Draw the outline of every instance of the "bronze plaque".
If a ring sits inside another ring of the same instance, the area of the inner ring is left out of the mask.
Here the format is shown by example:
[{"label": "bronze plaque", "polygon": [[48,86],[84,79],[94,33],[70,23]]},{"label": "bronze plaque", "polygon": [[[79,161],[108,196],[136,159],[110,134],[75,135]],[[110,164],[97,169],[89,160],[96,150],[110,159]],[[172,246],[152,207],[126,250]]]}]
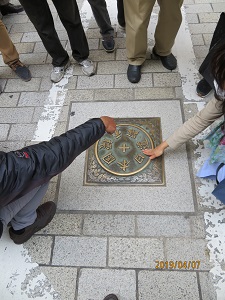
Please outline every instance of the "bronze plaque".
[{"label": "bronze plaque", "polygon": [[116,132],[112,135],[106,134],[103,137],[87,150],[85,168],[84,185],[105,185],[109,184],[124,185],[140,185],[165,185],[164,164],[163,157],[161,157],[151,161],[148,156],[144,155],[142,150],[146,148],[152,148],[161,143],[161,129],[160,118],[121,118],[119,119],[115,119],[117,126]]}]

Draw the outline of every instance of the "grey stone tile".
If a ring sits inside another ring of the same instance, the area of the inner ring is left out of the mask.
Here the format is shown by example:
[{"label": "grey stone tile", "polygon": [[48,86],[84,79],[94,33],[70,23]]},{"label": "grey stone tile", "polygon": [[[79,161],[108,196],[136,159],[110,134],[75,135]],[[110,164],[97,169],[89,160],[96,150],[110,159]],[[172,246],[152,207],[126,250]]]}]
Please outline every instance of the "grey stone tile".
[{"label": "grey stone tile", "polygon": [[[76,268],[64,267],[56,267],[58,268],[46,266],[41,266],[40,269],[51,283],[52,286],[55,291],[56,295],[55,294],[56,299],[60,298],[58,299],[74,300],[75,298],[76,283],[77,277],[77,270]],[[56,296],[58,295],[59,297]]]},{"label": "grey stone tile", "polygon": [[8,92],[10,93],[3,93],[0,95],[0,99],[1,107],[12,107],[16,106],[18,101],[19,97],[20,94],[18,93],[14,93]]},{"label": "grey stone tile", "polygon": [[30,22],[25,22],[27,23],[22,24],[24,23],[18,23],[16,24],[14,23],[11,28],[10,32],[12,33],[23,32],[21,33],[34,32],[35,30],[35,29],[34,25]]},{"label": "grey stone tile", "polygon": [[172,72],[164,68],[160,60],[154,59],[147,59],[144,63],[141,69],[141,72],[144,73],[150,73],[148,72],[154,73],[159,72],[172,74],[170,73]]},{"label": "grey stone tile", "polygon": [[205,224],[203,216],[198,215],[196,216],[190,216],[191,228],[192,236],[195,238],[202,238],[204,239],[206,235],[205,228]]},{"label": "grey stone tile", "polygon": [[199,23],[198,14],[196,13],[189,13],[187,14],[186,15],[186,19],[189,25],[190,22],[191,23]]},{"label": "grey stone tile", "polygon": [[125,88],[148,87],[152,87],[153,85],[152,78],[152,74],[150,74],[144,73],[146,74],[142,74],[141,79],[139,82],[134,84],[128,81],[127,76],[127,74],[121,74],[115,75],[115,88]]},{"label": "grey stone tile", "polygon": [[42,41],[38,42],[35,42],[35,44],[34,51],[32,52],[36,53],[37,52],[38,53],[43,52],[47,54],[47,52],[42,42]]},{"label": "grey stone tile", "polygon": [[96,38],[100,38],[101,36],[99,30],[99,28],[94,28],[96,29],[88,29],[86,32],[87,39]]},{"label": "grey stone tile", "polygon": [[23,244],[25,249],[27,249],[29,254],[32,258],[32,261],[37,263],[46,265],[50,264],[51,251],[53,243],[53,238],[49,236],[48,237],[40,236],[32,236],[30,240]]},{"label": "grey stone tile", "polygon": [[68,90],[67,94],[66,95],[66,99],[68,102],[73,101],[90,101],[94,99],[94,90]]},{"label": "grey stone tile", "polygon": [[[6,26],[11,24],[26,23],[27,23],[29,19],[27,15],[25,14],[21,14],[22,13],[18,14],[14,14],[13,17],[9,14],[10,15],[5,15],[4,18],[4,23]],[[10,35],[11,37],[11,32]]]},{"label": "grey stone tile", "polygon": [[65,89],[72,90],[76,89],[77,83],[77,76],[73,76],[69,78],[68,82],[65,86]]},{"label": "grey stone tile", "polygon": [[134,270],[126,270],[104,269],[81,269],[79,275],[78,296],[78,300],[88,300],[90,299],[101,300],[107,295],[112,293],[117,295],[118,299],[129,300],[136,300],[136,278]]},{"label": "grey stone tile", "polygon": [[49,91],[52,87],[52,83],[50,79],[50,73],[49,76],[41,79],[40,87],[40,91]]},{"label": "grey stone tile", "polygon": [[45,275],[51,283],[51,284],[56,292],[59,296],[60,299],[73,300],[75,299],[76,282],[77,278],[77,270],[76,268],[64,267],[56,267],[58,268],[46,266],[41,266],[40,269]]},{"label": "grey stone tile", "polygon": [[48,79],[51,83],[50,78],[50,74],[52,70],[52,65],[50,64],[44,64],[39,65],[30,65],[29,68],[33,78],[38,77],[43,77],[41,78],[45,77],[48,78]]},{"label": "grey stone tile", "polygon": [[191,34],[197,34],[212,33],[214,32],[216,25],[215,23],[203,23],[201,24],[189,24],[189,29]]},{"label": "grey stone tile", "polygon": [[31,121],[33,112],[34,111],[33,108],[1,108],[0,113],[0,119],[2,123],[27,123]]},{"label": "grey stone tile", "polygon": [[11,39],[13,43],[20,43],[22,39],[23,35],[23,33],[12,33],[14,34],[10,33],[10,39]]},{"label": "grey stone tile", "polygon": [[203,39],[204,37],[205,44],[209,46],[211,42],[213,34],[211,33],[209,34],[203,34]]},{"label": "grey stone tile", "polygon": [[179,238],[173,239],[167,239],[166,242],[166,260],[169,261],[183,261],[181,262],[188,261],[186,262],[193,261],[200,261],[200,266],[197,262],[196,264],[196,270],[198,265],[200,270],[209,269],[210,267],[208,250],[207,248],[206,241],[203,239],[195,239],[185,238],[187,239]]},{"label": "grey stone tile", "polygon": [[213,11],[216,12],[220,13],[224,11],[225,11],[225,3],[222,1],[219,2],[221,3],[212,3]]},{"label": "grey stone tile", "polygon": [[23,54],[32,53],[34,48],[34,43],[18,43],[20,44],[15,44],[16,50],[17,48],[18,53],[20,53],[20,57],[23,52]]},{"label": "grey stone tile", "polygon": [[104,50],[91,50],[90,53],[89,58],[95,62],[98,61],[111,61],[115,59],[115,52],[111,53],[108,53]]},{"label": "grey stone tile", "polygon": [[191,39],[192,37],[192,42],[194,46],[204,45],[205,42],[202,35],[200,34],[195,34],[197,35],[192,35]]},{"label": "grey stone tile", "polygon": [[54,133],[53,135],[56,136],[58,136],[64,133],[67,129],[67,121],[65,122],[57,122]]},{"label": "grey stone tile", "polygon": [[17,125],[12,125],[10,131],[9,138],[7,139],[12,140],[19,140],[23,141],[30,140],[32,139],[36,128],[36,124],[15,124]]},{"label": "grey stone tile", "polygon": [[[1,77],[5,78],[3,79],[12,78],[18,78],[14,71],[3,63],[3,66],[0,67],[0,71]],[[0,95],[1,98],[3,96],[1,95]]]},{"label": "grey stone tile", "polygon": [[207,4],[201,4],[189,5],[185,5],[185,11],[187,14],[192,13],[197,13],[208,12],[212,12],[212,7],[209,3]]},{"label": "grey stone tile", "polygon": [[208,272],[199,272],[199,276],[200,284],[201,287],[202,299],[207,300],[216,300],[218,299],[216,293],[215,287],[213,283],[213,278],[212,273]]},{"label": "grey stone tile", "polygon": [[127,71],[127,62],[123,61],[114,61],[110,62],[106,61],[108,62],[99,62],[98,64],[97,73],[100,74],[113,74],[126,73]]},{"label": "grey stone tile", "polygon": [[137,216],[137,235],[142,236],[156,236],[161,237],[165,236],[170,237],[175,236],[173,237],[191,236],[191,234],[190,221],[186,218],[183,216],[176,216],[156,215],[152,215],[148,216],[144,215],[141,215]]},{"label": "grey stone tile", "polygon": [[52,265],[85,266],[93,267],[91,266],[100,267],[106,267],[106,246],[107,242],[106,238],[88,237],[55,237],[55,244],[53,254]]},{"label": "grey stone tile", "polygon": [[53,219],[45,228],[38,232],[40,234],[45,234],[64,235],[79,235],[81,234],[82,216],[83,215],[63,213],[56,213],[56,214]]},{"label": "grey stone tile", "polygon": [[0,141],[3,141],[7,139],[7,137],[9,130],[9,125],[7,124],[0,124]]},{"label": "grey stone tile", "polygon": [[116,49],[116,60],[120,60],[118,61],[122,60],[126,60],[127,62],[126,49]]},{"label": "grey stone tile", "polygon": [[43,106],[47,100],[48,98],[49,93],[47,92],[22,92],[19,101],[18,106]]},{"label": "grey stone tile", "polygon": [[159,239],[147,238],[113,238],[109,237],[109,260],[108,264],[110,267],[129,268],[155,268],[155,260],[164,260],[163,247],[163,241]]},{"label": "grey stone tile", "polygon": [[182,299],[195,300],[199,299],[198,282],[197,284],[196,272],[184,272],[170,271],[166,272],[160,271],[140,271],[138,275],[139,300],[143,300],[152,299],[156,300],[169,299],[177,300]]},{"label": "grey stone tile", "polygon": [[108,101],[113,100],[117,101],[118,100],[130,100],[134,99],[133,93],[133,89],[98,89],[100,90],[95,90],[95,94],[94,99],[97,100],[104,100]]},{"label": "grey stone tile", "polygon": [[11,92],[9,93],[16,92],[34,91],[38,91],[40,85],[41,79],[39,78],[32,78],[31,81],[27,82],[22,81],[19,79],[9,79],[7,82],[6,89],[5,87],[5,92]]},{"label": "grey stone tile", "polygon": [[135,99],[173,99],[176,97],[175,92],[173,88],[167,87],[169,88],[142,88],[140,89],[138,88],[134,90],[135,95]]},{"label": "grey stone tile", "polygon": [[23,142],[14,142],[2,141],[4,142],[0,142],[0,151],[9,152],[11,151],[20,149],[24,147],[25,145],[25,143]]},{"label": "grey stone tile", "polygon": [[208,53],[209,49],[210,48],[206,45],[201,45],[203,46],[194,46],[194,51],[196,58],[202,58],[204,59]]},{"label": "grey stone tile", "polygon": [[47,54],[45,53],[35,53],[29,54],[25,53],[27,54],[20,54],[20,60],[23,61],[24,64],[29,64],[27,65],[32,64],[32,65],[35,64],[41,65],[39,64],[45,64],[46,62]]},{"label": "grey stone tile", "polygon": [[87,235],[108,236],[131,236],[135,234],[135,217],[131,215],[130,216],[120,215],[102,215],[98,214],[100,215],[85,215],[84,220],[83,230],[83,234]]},{"label": "grey stone tile", "polygon": [[21,43],[22,42],[41,42],[41,39],[36,31],[35,30],[32,32],[27,32],[22,35]]},{"label": "grey stone tile", "polygon": [[212,22],[217,23],[217,22],[219,19],[220,13],[213,12],[207,13],[206,13],[202,12],[204,13],[200,13],[198,14],[200,22],[201,23],[207,23]]},{"label": "grey stone tile", "polygon": [[178,73],[169,73],[171,74],[164,73],[166,74],[153,73],[153,77],[154,87],[172,87],[179,86],[181,85],[181,81],[180,76]]},{"label": "grey stone tile", "polygon": [[80,89],[90,89],[107,88],[112,88],[113,86],[113,82],[114,80],[113,75],[96,75],[91,77],[83,76],[78,76],[77,88]]}]

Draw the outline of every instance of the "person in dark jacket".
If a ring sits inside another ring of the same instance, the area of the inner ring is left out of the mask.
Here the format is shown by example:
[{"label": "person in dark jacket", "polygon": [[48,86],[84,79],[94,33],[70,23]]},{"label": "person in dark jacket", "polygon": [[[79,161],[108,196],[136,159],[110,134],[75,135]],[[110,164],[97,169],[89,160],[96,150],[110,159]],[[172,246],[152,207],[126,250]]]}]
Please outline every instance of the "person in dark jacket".
[{"label": "person in dark jacket", "polygon": [[36,145],[28,146],[16,151],[12,151],[8,153],[0,152],[0,238],[4,229],[11,221],[11,226],[9,229],[10,238],[17,244],[21,244],[30,239],[33,234],[46,226],[52,219],[56,211],[56,206],[54,202],[49,201],[39,206],[47,190],[50,179],[65,170],[73,161],[76,157],[88,148],[104,135],[105,131],[110,134],[115,131],[116,125],[113,119],[109,117],[104,116],[100,118],[92,119],[77,127],[65,133],[46,142],[42,142]]}]

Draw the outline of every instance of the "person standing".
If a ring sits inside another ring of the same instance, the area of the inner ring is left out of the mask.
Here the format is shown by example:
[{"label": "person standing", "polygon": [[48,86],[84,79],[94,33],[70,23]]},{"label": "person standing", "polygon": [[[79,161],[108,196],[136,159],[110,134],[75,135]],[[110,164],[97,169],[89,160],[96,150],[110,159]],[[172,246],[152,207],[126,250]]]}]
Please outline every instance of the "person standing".
[{"label": "person standing", "polygon": [[[9,36],[6,28],[3,22],[0,19],[0,51],[2,55],[4,63],[8,65],[16,74],[19,77],[24,81],[30,81],[31,79],[31,74],[28,68],[20,61],[18,52],[17,51]],[[0,94],[2,90],[0,86]]]},{"label": "person standing", "polygon": [[[139,82],[141,78],[141,67],[146,58],[147,44],[147,30],[149,23],[151,14],[156,0],[135,0],[137,1],[124,0],[124,6],[126,25],[126,41],[127,57],[129,64],[127,72],[128,80],[133,83]],[[160,9],[158,16],[158,21],[155,32],[155,45],[152,52],[155,59],[160,59],[164,67],[170,70],[177,68],[177,61],[171,51],[173,45],[182,20],[181,7],[183,3],[183,0],[158,0],[158,2]]]},{"label": "person standing", "polygon": [[[35,27],[47,51],[52,58],[53,69],[50,76],[52,82],[59,82],[63,77],[66,70],[70,65],[69,55],[62,45],[55,29],[53,19],[47,0],[37,0],[33,1],[27,0],[19,0],[32,23]],[[52,0],[61,21],[67,32],[71,46],[73,57],[82,68],[83,73],[88,76],[94,75],[95,71],[95,67],[92,61],[88,59],[89,53],[89,49],[87,41],[80,17],[79,11],[76,0]]]}]

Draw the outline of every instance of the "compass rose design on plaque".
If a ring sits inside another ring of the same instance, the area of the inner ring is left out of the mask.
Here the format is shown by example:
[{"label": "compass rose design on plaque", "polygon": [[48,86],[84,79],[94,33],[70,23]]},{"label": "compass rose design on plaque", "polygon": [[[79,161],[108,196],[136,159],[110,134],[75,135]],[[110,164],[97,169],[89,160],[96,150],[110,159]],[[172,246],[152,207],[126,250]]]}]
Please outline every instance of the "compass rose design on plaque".
[{"label": "compass rose design on plaque", "polygon": [[163,156],[152,161],[151,161],[149,157],[143,154],[142,150],[146,148],[153,148],[162,142],[161,133],[161,129],[160,118],[157,117],[153,118],[121,118],[115,119],[117,126],[116,131],[111,135],[106,133],[103,137],[87,150],[85,164],[84,181],[84,185],[106,185],[110,184],[121,185],[165,185],[164,162]]},{"label": "compass rose design on plaque", "polygon": [[141,127],[137,125],[129,124],[117,124],[117,129],[115,133],[111,135],[108,134],[103,136],[95,145],[95,153],[98,163],[108,172],[118,176],[128,176],[133,175],[139,172],[145,168],[150,162],[150,158],[142,153],[142,149],[149,148],[153,148],[154,143],[148,133]]}]

